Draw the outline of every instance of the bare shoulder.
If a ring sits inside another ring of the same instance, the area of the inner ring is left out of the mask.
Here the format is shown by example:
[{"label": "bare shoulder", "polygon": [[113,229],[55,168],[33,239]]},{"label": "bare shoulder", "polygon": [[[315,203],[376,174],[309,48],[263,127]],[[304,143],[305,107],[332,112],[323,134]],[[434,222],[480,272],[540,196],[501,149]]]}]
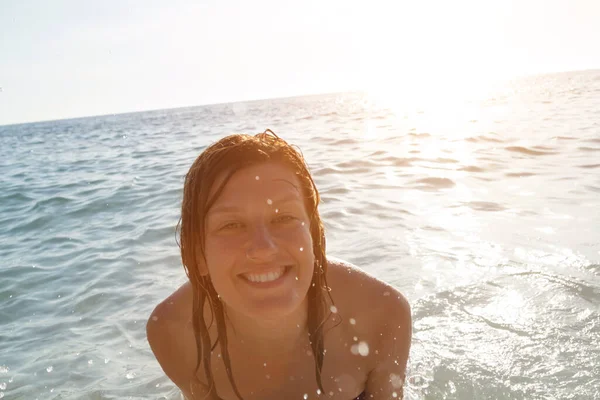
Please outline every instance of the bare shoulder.
[{"label": "bare shoulder", "polygon": [[328,280],[333,300],[344,322],[351,319],[352,331],[367,339],[373,355],[365,391],[374,399],[402,398],[402,389],[412,336],[412,322],[410,305],[405,296],[392,286],[367,273],[356,266],[338,259],[333,259],[328,264]]},{"label": "bare shoulder", "polygon": [[148,320],[146,327],[147,338],[152,351],[164,372],[183,392],[188,398],[192,398],[188,391],[189,386],[193,376],[196,363],[196,353],[190,349],[194,342],[193,331],[191,327],[192,305],[192,291],[190,283],[186,282],[181,287],[155,307]]},{"label": "bare shoulder", "polygon": [[[327,276],[332,298],[339,315],[346,321],[352,320],[353,330],[364,335],[375,341],[381,341],[386,334],[393,331],[398,333],[398,339],[409,345],[412,329],[411,309],[409,303],[405,297],[399,290],[387,283],[373,276],[356,266],[339,259],[333,258],[329,261]],[[397,327],[402,327],[400,333]]]},{"label": "bare shoulder", "polygon": [[371,314],[384,314],[389,316],[390,310],[395,314],[406,314],[410,315],[410,306],[407,300],[399,290],[387,283],[377,278],[356,266],[348,262],[332,257],[328,263],[328,270],[327,277],[328,281],[334,301],[346,306],[359,310],[363,310]]},{"label": "bare shoulder", "polygon": [[178,288],[178,289],[165,299],[158,304],[152,312],[150,320],[159,321],[167,321],[171,323],[181,323],[189,321],[192,316],[192,300],[193,296],[192,289],[190,282],[187,281]]}]

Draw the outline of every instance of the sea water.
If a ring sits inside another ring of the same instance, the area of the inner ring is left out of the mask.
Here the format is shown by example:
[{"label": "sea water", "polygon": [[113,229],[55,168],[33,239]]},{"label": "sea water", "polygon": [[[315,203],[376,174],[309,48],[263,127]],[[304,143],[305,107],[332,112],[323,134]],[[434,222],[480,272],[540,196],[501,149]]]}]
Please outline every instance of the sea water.
[{"label": "sea water", "polygon": [[197,155],[211,143],[230,133],[256,133],[269,128],[302,149],[322,195],[321,213],[327,230],[327,253],[353,263],[402,290],[412,305],[414,333],[406,386],[407,399],[600,398],[600,70],[522,78],[507,82],[469,99],[459,90],[444,97],[414,97],[399,90],[380,97],[366,93],[346,93],[195,107],[17,125],[0,127],[0,397],[15,399],[179,399],[182,395],[160,369],[145,339],[145,324],[154,306],[186,281],[175,236],[185,173]]}]

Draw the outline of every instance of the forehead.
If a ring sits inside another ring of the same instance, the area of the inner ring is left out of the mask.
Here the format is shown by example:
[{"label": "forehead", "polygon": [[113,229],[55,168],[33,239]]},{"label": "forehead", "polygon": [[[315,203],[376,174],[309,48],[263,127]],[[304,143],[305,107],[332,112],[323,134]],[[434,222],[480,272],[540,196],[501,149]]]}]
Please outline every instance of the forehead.
[{"label": "forehead", "polygon": [[[289,167],[279,163],[273,162],[266,162],[244,168],[233,174],[228,180],[213,207],[225,203],[243,204],[254,201],[264,201],[266,204],[268,200],[274,201],[280,198],[285,198],[286,200],[295,199],[303,202],[300,181],[295,171]],[[225,173],[217,178],[211,190],[211,197],[221,185],[226,176]]]}]

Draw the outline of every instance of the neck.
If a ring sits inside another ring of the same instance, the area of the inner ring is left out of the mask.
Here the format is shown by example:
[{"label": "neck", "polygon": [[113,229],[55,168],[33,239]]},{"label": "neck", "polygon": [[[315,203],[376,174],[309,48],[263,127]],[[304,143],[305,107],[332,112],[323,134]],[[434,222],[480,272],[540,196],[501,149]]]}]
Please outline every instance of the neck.
[{"label": "neck", "polygon": [[262,358],[280,358],[293,352],[302,346],[309,343],[307,325],[308,305],[306,300],[298,310],[288,315],[275,319],[265,319],[255,318],[238,313],[234,310],[228,308],[226,312],[226,319],[229,347],[234,347],[239,351],[254,355],[258,355]]}]

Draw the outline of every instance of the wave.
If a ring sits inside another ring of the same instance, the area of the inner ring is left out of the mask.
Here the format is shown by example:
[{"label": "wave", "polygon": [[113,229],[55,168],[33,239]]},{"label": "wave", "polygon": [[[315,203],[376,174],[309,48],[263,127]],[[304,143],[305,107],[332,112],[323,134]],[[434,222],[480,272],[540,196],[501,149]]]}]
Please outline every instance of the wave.
[{"label": "wave", "polygon": [[508,177],[526,177],[538,175],[536,173],[526,172],[512,172],[510,173],[505,173],[504,175]]},{"label": "wave", "polygon": [[472,143],[485,142],[499,143],[503,143],[504,141],[503,140],[484,135],[479,135],[481,136],[477,136],[466,138],[465,140]]},{"label": "wave", "polygon": [[549,155],[556,154],[556,152],[547,151],[535,150],[526,147],[518,146],[509,146],[504,148],[506,149],[505,150],[512,152],[514,152],[529,155]]},{"label": "wave", "polygon": [[585,164],[587,165],[582,165],[578,166],[579,168],[590,169],[600,168],[600,164]]},{"label": "wave", "polygon": [[567,136],[556,136],[551,138],[551,139],[566,140],[576,140],[579,138]]},{"label": "wave", "polygon": [[450,179],[446,178],[432,177],[428,177],[430,178],[425,178],[417,180],[412,182],[417,189],[421,189],[425,190],[430,189],[443,189],[450,188],[455,186],[455,182]]},{"label": "wave", "polygon": [[486,170],[480,167],[474,166],[464,166],[466,167],[462,167],[458,170],[462,171],[471,172],[485,172]]},{"label": "wave", "polygon": [[478,211],[491,211],[495,212],[502,211],[506,210],[507,208],[499,204],[494,202],[476,201],[471,201],[473,202],[469,202],[463,203],[463,204],[472,209]]},{"label": "wave", "polygon": [[593,152],[600,151],[600,148],[596,148],[583,146],[584,147],[578,147],[578,150],[589,152]]}]

